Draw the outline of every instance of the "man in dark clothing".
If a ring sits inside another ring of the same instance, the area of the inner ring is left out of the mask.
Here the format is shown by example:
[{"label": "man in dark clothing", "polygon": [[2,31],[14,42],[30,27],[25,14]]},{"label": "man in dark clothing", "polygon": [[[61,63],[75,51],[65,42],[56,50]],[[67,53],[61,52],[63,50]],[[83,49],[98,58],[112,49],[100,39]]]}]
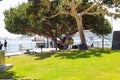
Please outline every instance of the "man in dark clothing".
[{"label": "man in dark clothing", "polygon": [[7,41],[5,39],[4,44],[5,51],[7,51]]},{"label": "man in dark clothing", "polygon": [[67,36],[63,35],[61,41],[62,42],[61,49],[65,50],[69,47],[68,46],[66,43],[65,45],[66,37]]},{"label": "man in dark clothing", "polygon": [[0,50],[2,50],[2,47],[3,45],[0,40]]}]

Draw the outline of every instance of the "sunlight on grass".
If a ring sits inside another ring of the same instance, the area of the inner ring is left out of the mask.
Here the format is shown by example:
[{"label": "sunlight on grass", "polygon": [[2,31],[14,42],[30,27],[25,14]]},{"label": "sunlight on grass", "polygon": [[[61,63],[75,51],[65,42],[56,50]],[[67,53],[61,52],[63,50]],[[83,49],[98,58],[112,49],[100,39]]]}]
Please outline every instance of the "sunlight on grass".
[{"label": "sunlight on grass", "polygon": [[31,79],[50,80],[119,80],[120,78],[120,59],[119,61],[120,55],[120,51],[115,51],[107,50],[101,51],[103,50],[94,50],[78,51],[75,50],[71,51],[58,51],[55,53],[54,54],[50,53],[41,53],[34,55],[28,55],[12,56],[9,58],[6,57],[6,63],[10,63],[13,64],[14,67],[10,70],[6,72],[2,73],[0,73],[0,79],[3,78],[22,79]]}]

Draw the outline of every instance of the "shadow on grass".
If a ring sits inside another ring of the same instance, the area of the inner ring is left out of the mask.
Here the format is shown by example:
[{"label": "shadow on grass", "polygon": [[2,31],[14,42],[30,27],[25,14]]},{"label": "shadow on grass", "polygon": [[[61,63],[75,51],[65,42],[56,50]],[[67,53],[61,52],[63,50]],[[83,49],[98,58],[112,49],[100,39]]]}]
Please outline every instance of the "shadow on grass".
[{"label": "shadow on grass", "polygon": [[84,50],[78,51],[74,50],[74,51],[62,53],[56,55],[55,57],[58,57],[70,59],[83,58],[97,57],[101,57],[103,53],[104,54],[108,54],[112,53],[111,50]]},{"label": "shadow on grass", "polygon": [[0,72],[0,79],[3,80],[7,80],[8,79],[13,80],[21,77],[15,76],[15,72],[10,71],[6,71],[4,72]]},{"label": "shadow on grass", "polygon": [[44,52],[36,54],[34,56],[38,57],[34,60],[40,60],[48,58],[52,56],[53,55],[55,54],[53,53],[47,52]]},{"label": "shadow on grass", "polygon": [[108,54],[116,52],[120,52],[119,50],[116,51],[115,49],[115,51],[108,49],[103,50],[99,49],[94,49],[90,50],[82,50],[78,51],[80,50],[66,51],[58,51],[54,53],[47,52],[36,54],[33,56],[37,57],[36,60],[40,60],[48,58],[52,56],[52,55],[56,57],[60,57],[62,59],[63,58],[72,59],[81,58],[85,58],[98,57],[102,57],[102,54]]}]

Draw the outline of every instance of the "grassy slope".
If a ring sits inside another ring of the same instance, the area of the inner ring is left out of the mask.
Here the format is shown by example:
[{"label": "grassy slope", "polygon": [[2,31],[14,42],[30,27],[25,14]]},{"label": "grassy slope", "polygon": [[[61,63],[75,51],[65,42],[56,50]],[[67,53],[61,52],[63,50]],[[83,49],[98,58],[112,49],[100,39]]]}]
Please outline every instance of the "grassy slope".
[{"label": "grassy slope", "polygon": [[58,52],[54,54],[48,53],[42,53],[38,55],[27,55],[15,56],[8,58],[6,56],[6,63],[10,63],[13,64],[14,67],[10,70],[6,72],[2,73],[0,73],[0,78],[8,77],[9,78],[13,78],[15,77],[19,79],[21,78],[28,79],[32,79],[49,80],[119,80],[120,78],[120,51],[113,51],[107,50],[103,51],[99,50],[89,50],[85,51],[71,51],[73,52],[64,51]]}]

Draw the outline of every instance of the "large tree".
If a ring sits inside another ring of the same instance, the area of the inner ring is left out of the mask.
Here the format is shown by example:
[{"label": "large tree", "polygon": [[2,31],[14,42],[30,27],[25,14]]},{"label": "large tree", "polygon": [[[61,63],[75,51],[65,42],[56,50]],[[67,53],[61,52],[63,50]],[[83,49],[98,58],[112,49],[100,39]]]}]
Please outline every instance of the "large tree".
[{"label": "large tree", "polygon": [[108,35],[108,33],[111,33],[112,29],[112,28],[110,24],[107,19],[103,18],[104,17],[99,17],[100,21],[98,23],[100,22],[99,27],[94,27],[94,29],[92,29],[92,32],[97,34],[98,36],[102,37],[102,49],[104,49],[104,36]]},{"label": "large tree", "polygon": [[[48,15],[44,12],[46,11],[44,11],[38,15],[36,14],[38,13],[33,10],[36,8],[36,6],[31,6],[31,4],[25,3],[21,4],[23,5],[19,5],[19,7],[15,8],[10,8],[10,9],[5,11],[4,13],[5,17],[4,22],[5,20],[5,26],[6,24],[5,28],[10,32],[16,34],[20,34],[27,35],[36,34],[51,38],[54,40],[56,39],[56,37],[62,38],[61,37],[61,35],[64,34],[68,35],[71,34],[71,35],[75,33],[78,30],[74,27],[76,26],[74,21],[72,17],[63,15],[57,17],[53,19],[50,19],[42,20],[42,18],[41,18],[43,14],[46,15]],[[44,7],[46,6],[41,7],[41,8],[45,10]],[[39,7],[40,6],[37,6],[38,9]],[[29,12],[30,10],[30,14],[28,14]],[[48,12],[46,13],[51,13],[49,12]],[[29,7],[30,9],[27,8]],[[66,26],[71,26],[69,27]],[[57,31],[57,35],[56,33]]]},{"label": "large tree", "polygon": [[[118,0],[109,0],[111,1],[103,0],[52,0],[58,2],[59,4],[60,5],[55,7],[60,10],[59,11],[59,12],[50,17],[50,16],[48,17],[52,18],[61,14],[69,15],[73,17],[74,18],[75,18],[77,25],[78,30],[80,35],[80,37],[82,44],[86,45],[87,46],[83,30],[83,25],[82,20],[83,20],[82,16],[87,14],[92,15],[106,15],[106,14],[110,16],[114,15],[115,16],[119,16],[119,14],[114,13],[110,13],[108,9],[110,7],[119,7],[120,1]],[[46,0],[45,2],[49,4],[49,0]]]},{"label": "large tree", "polygon": [[[78,31],[77,27],[76,26],[76,22],[74,18],[70,16],[62,15],[60,15],[51,19],[52,18],[43,20],[42,19],[41,17],[43,17],[55,12],[57,11],[52,10],[54,8],[55,10],[55,6],[51,6],[51,10],[45,8],[47,7],[46,6],[40,7],[40,5],[36,6],[38,5],[33,6],[35,5],[27,4],[23,3],[23,4],[16,8],[12,8],[8,10],[7,9],[4,13],[5,17],[5,22],[6,26],[5,28],[10,32],[17,34],[30,34],[32,33],[45,36],[51,38],[56,36],[60,38],[62,34],[68,35],[72,35]],[[101,32],[99,31],[97,31],[95,32],[95,28],[96,27],[98,27],[98,28],[96,28],[97,29],[99,29],[99,27],[99,26],[103,20],[101,20],[100,16],[87,15],[83,15],[85,16],[81,16],[83,17],[83,21],[84,29],[88,29],[94,31],[94,32],[98,34],[99,33]],[[55,33],[57,30],[57,34]],[[27,9],[27,13],[26,11]],[[50,11],[47,11],[48,10]],[[103,16],[102,17],[103,19]]]},{"label": "large tree", "polygon": [[[52,1],[52,2],[47,1],[47,2],[41,0],[41,2],[38,0],[37,1],[37,3],[35,0],[34,4],[25,4],[25,3],[21,5],[17,8],[11,8],[10,10],[6,10],[4,13],[5,15],[5,19],[6,29],[10,32],[20,34],[30,34],[28,35],[35,33],[33,34],[43,35],[43,36],[52,38],[55,42],[57,37],[61,38],[61,35],[64,34],[67,36],[67,35],[71,35],[75,33],[79,30],[77,27],[75,18],[73,16],[64,14],[58,16],[58,14],[54,16],[51,17],[53,18],[46,18],[46,16],[50,16],[56,14],[60,9],[60,5],[59,3],[61,0]],[[96,15],[86,14],[81,16],[82,20],[82,24],[84,29],[88,29],[99,34],[100,32],[99,28],[102,27],[99,25],[105,21],[101,19],[105,18],[104,17],[103,15]],[[90,6],[93,3],[83,3],[83,4],[78,6],[77,9],[78,12],[80,12],[86,9],[86,7]],[[68,7],[66,8],[64,8],[68,11],[70,11],[70,8]],[[102,28],[106,27],[107,26],[103,26]],[[83,5],[88,4],[85,6]],[[108,30],[112,29],[109,27],[110,29]],[[111,31],[107,32],[109,33]],[[95,11],[97,10],[92,10]],[[98,32],[97,30],[98,28]],[[103,18],[100,18],[101,17]]]}]

